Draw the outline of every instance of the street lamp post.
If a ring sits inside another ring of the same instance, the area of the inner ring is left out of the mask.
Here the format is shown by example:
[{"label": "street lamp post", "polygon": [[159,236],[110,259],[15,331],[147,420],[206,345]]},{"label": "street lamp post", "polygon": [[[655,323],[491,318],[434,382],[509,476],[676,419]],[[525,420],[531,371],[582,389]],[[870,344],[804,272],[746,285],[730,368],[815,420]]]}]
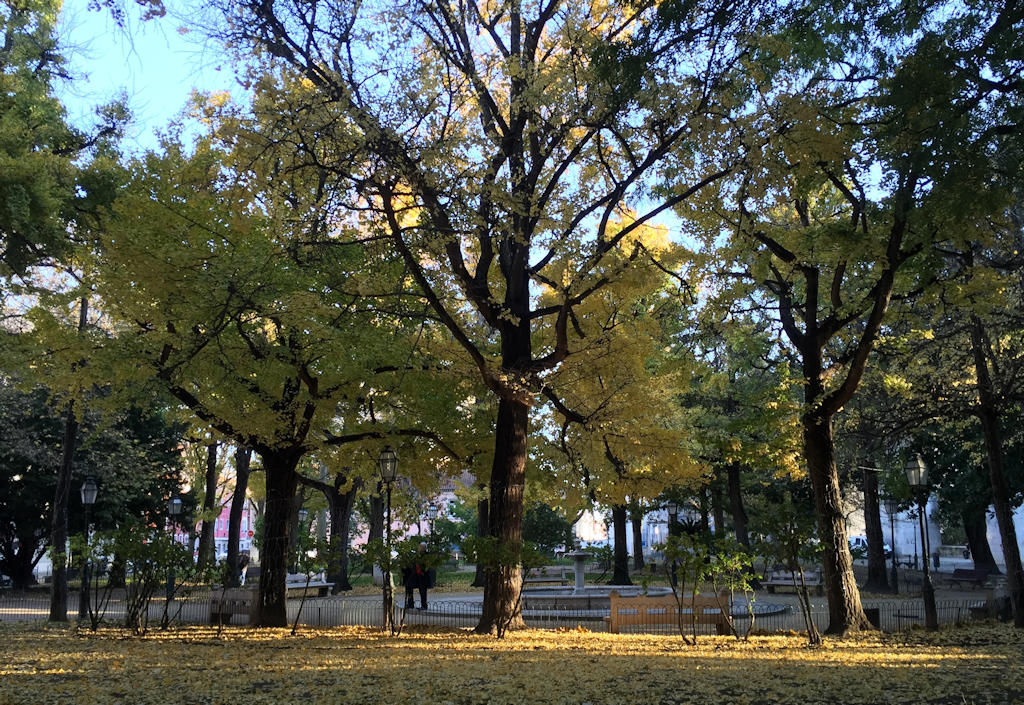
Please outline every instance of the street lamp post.
[{"label": "street lamp post", "polygon": [[898,584],[897,547],[895,542],[894,525],[895,515],[898,509],[898,500],[892,496],[885,499],[885,507],[890,520],[891,571],[891,579],[892,589],[894,593],[899,593]]},{"label": "street lamp post", "polygon": [[922,596],[924,601],[926,629],[933,630],[938,629],[938,623],[934,589],[930,579],[926,508],[929,490],[928,483],[928,469],[919,453],[906,462],[905,469],[908,483],[914,492],[919,504],[919,521],[922,551],[924,555],[923,568]]},{"label": "street lamp post", "polygon": [[80,488],[80,497],[84,508],[86,544],[81,579],[81,584],[79,604],[79,620],[85,619],[89,612],[89,600],[90,578],[89,569],[90,565],[89,558],[91,533],[90,528],[90,511],[97,498],[98,488],[96,481],[91,477],[87,477]]},{"label": "street lamp post", "polygon": [[393,581],[391,567],[391,500],[392,484],[397,474],[397,456],[394,450],[388,444],[381,452],[378,459],[379,470],[386,489],[385,542],[385,549],[381,567],[383,575],[383,612],[384,628],[394,631],[394,610]]},{"label": "street lamp post", "polygon": [[434,535],[434,522],[439,513],[438,505],[431,503],[427,508],[427,515],[429,523],[429,528],[431,541],[433,541]]}]

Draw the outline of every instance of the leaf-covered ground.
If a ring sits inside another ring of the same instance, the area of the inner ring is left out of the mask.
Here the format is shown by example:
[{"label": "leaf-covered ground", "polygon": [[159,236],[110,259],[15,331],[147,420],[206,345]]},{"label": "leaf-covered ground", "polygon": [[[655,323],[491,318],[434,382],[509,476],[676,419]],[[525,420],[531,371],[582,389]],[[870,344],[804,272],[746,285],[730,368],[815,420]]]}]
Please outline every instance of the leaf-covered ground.
[{"label": "leaf-covered ground", "polygon": [[514,633],[502,641],[465,632],[422,630],[391,638],[363,627],[308,630],[293,638],[285,631],[227,628],[219,638],[213,628],[193,627],[137,638],[115,630],[76,633],[71,628],[0,625],[0,702],[4,705],[58,703],[76,704],[253,703],[368,703],[433,705],[586,703],[597,704],[724,703],[780,704],[847,703],[1024,703],[1024,635],[1003,625],[988,624],[933,634],[871,635],[849,640],[830,640],[823,648],[809,649],[799,636],[754,637],[748,644],[721,637],[705,637],[697,647],[683,645],[678,637],[598,634],[581,631],[531,631]]}]

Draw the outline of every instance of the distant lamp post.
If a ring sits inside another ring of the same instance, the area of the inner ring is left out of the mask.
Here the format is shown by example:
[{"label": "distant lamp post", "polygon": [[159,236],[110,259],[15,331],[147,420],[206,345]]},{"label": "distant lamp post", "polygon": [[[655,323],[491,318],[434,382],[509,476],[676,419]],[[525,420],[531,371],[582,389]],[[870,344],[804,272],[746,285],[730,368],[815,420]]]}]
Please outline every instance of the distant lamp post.
[{"label": "distant lamp post", "polygon": [[[169,500],[167,506],[170,528],[172,539],[176,540],[177,531],[179,518],[183,510],[183,502],[179,497],[175,496]],[[166,589],[167,601],[173,600],[175,589],[176,576],[173,565],[169,571]]]},{"label": "distant lamp post", "polygon": [[919,523],[921,535],[921,544],[924,555],[922,593],[925,610],[925,627],[930,630],[938,629],[938,623],[934,589],[930,579],[926,508],[929,491],[928,480],[928,469],[919,453],[906,462],[905,469],[908,482],[919,504]]},{"label": "distant lamp post", "polygon": [[98,487],[94,478],[88,476],[80,487],[80,496],[84,509],[86,544],[81,579],[81,584],[79,604],[79,620],[87,618],[89,612],[90,564],[89,559],[91,532],[90,518],[91,508],[96,501],[98,493]]},{"label": "distant lamp post", "polygon": [[388,444],[381,452],[378,459],[378,464],[381,477],[386,489],[385,544],[384,556],[381,567],[383,574],[383,614],[384,628],[394,632],[394,610],[393,581],[391,567],[391,507],[392,485],[397,475],[397,454]]},{"label": "distant lamp post", "polygon": [[434,529],[434,523],[439,513],[438,505],[431,503],[427,508],[427,515],[429,522],[429,526],[431,539],[433,539]]},{"label": "distant lamp post", "polygon": [[894,528],[895,516],[898,510],[899,501],[893,497],[888,497],[884,500],[886,509],[890,522],[891,569],[891,583],[893,592],[898,594],[898,576],[897,553],[897,547],[895,539]]}]

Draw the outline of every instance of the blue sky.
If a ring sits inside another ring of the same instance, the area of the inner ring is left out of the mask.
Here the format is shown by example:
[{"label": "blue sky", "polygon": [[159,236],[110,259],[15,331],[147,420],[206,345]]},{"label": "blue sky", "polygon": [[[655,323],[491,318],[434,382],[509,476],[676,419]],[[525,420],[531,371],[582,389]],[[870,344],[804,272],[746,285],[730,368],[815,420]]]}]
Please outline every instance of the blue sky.
[{"label": "blue sky", "polygon": [[[88,11],[86,0],[66,0],[59,30],[75,81],[58,87],[58,92],[68,111],[69,119],[76,125],[88,125],[93,107],[104,104],[124,90],[135,118],[123,146],[128,152],[155,146],[154,131],[163,128],[185,105],[192,90],[232,90],[233,73],[215,46],[204,43],[198,32],[181,33],[182,21],[170,15],[146,22],[130,21],[125,31],[117,27],[106,10]],[[129,13],[136,17],[138,13],[133,0],[126,0]],[[182,3],[169,4],[180,8]]]}]

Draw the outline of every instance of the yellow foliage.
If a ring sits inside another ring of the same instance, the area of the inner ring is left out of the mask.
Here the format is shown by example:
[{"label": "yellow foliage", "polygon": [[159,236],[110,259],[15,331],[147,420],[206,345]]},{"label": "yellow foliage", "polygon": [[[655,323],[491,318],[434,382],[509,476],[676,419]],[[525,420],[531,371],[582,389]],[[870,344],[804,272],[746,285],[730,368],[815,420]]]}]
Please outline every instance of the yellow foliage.
[{"label": "yellow foliage", "polygon": [[725,637],[706,637],[696,646],[684,646],[678,636],[591,633],[583,629],[513,632],[503,641],[462,630],[419,628],[392,639],[377,631],[352,627],[303,631],[291,638],[285,630],[226,629],[220,638],[214,628],[193,627],[131,640],[115,630],[76,634],[68,628],[6,625],[0,631],[6,657],[0,668],[0,702],[10,705],[58,702],[85,705],[93,703],[402,703],[462,704],[649,703],[999,703],[1020,702],[1024,694],[1024,635],[1004,625],[983,625],[951,631],[889,635],[870,633],[854,638],[827,642],[823,648],[808,648],[802,635],[757,636],[744,643]]}]

